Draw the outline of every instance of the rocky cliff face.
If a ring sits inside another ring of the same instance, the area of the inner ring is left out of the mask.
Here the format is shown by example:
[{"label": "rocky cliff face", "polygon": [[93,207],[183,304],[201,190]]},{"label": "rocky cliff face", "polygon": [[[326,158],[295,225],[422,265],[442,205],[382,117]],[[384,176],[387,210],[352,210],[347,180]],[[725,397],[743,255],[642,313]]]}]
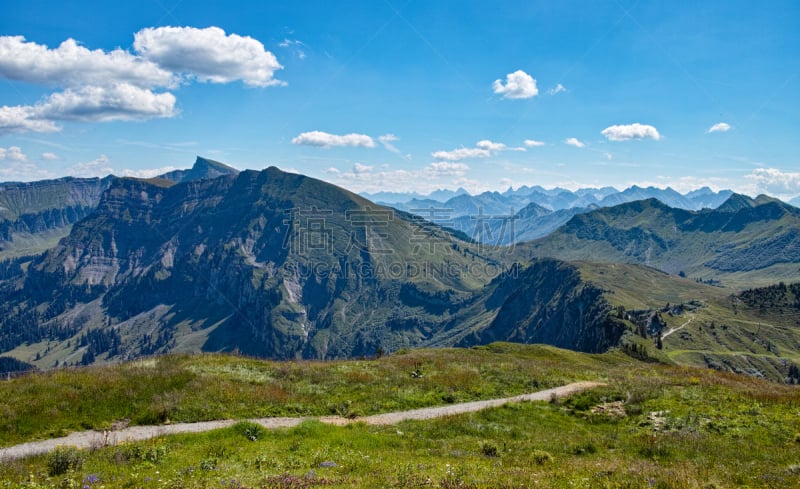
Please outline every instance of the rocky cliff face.
[{"label": "rocky cliff face", "polygon": [[462,338],[458,344],[466,346],[502,340],[529,343],[543,343],[585,352],[602,352],[618,344],[626,326],[610,317],[611,307],[603,296],[604,290],[582,280],[579,271],[572,265],[555,260],[540,260],[532,263],[517,274],[493,284],[494,289],[487,302],[487,306],[499,305],[495,316],[489,325]]},{"label": "rocky cliff face", "polygon": [[0,184],[0,257],[4,249],[13,248],[14,235],[39,235],[50,232],[58,236],[67,235],[72,224],[84,218],[94,210],[104,190],[109,187],[113,177],[80,179],[68,177],[63,179],[26,183],[8,183]]}]

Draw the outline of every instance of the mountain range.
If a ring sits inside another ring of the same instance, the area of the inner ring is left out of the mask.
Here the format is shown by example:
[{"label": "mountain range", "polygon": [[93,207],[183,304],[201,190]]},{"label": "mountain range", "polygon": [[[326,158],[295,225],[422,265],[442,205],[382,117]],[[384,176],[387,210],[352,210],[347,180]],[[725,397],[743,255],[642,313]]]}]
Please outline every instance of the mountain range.
[{"label": "mountain range", "polygon": [[[670,188],[643,187],[633,186],[619,192],[612,187],[578,189],[574,192],[562,188],[546,189],[539,186],[529,187],[523,186],[515,190],[510,188],[504,192],[486,192],[472,196],[463,189],[453,192],[443,190],[425,197],[415,196],[408,200],[399,200],[410,194],[372,194],[376,197],[393,197],[392,202],[383,200],[383,204],[418,215],[428,220],[464,233],[474,239],[487,244],[498,245],[509,245],[544,237],[566,223],[575,215],[588,212],[598,208],[609,207],[645,199],[654,198],[674,208],[693,210],[718,207],[734,193],[729,190],[713,191],[707,186],[682,195]],[[438,196],[450,196],[445,200],[437,200]]]},{"label": "mountain range", "polygon": [[480,214],[513,214],[529,204],[533,203],[552,211],[574,208],[607,207],[643,199],[655,198],[672,207],[690,210],[699,210],[705,208],[715,208],[727,199],[733,192],[729,190],[714,191],[707,187],[681,194],[669,187],[662,189],[650,186],[645,188],[634,185],[622,191],[612,187],[592,188],[584,188],[573,191],[561,188],[546,189],[540,186],[522,186],[515,190],[511,187],[504,192],[485,192],[475,195],[471,195],[461,187],[457,191],[439,190],[425,196],[413,193],[387,193],[361,194],[366,198],[398,209],[412,212],[416,209],[427,209],[431,207],[446,210],[448,215],[453,218]]},{"label": "mountain range", "polygon": [[708,280],[722,280],[730,285],[734,281],[744,285],[764,284],[777,280],[797,280],[800,257],[800,209],[763,195],[753,199],[743,195],[734,194],[717,208],[694,211],[672,208],[656,199],[643,200],[575,215],[566,224],[547,236],[518,246],[530,252],[530,256],[545,256],[568,260],[583,260],[636,263],[660,269],[672,274],[681,274]]},{"label": "mountain range", "polygon": [[[81,360],[88,349],[74,349],[81,335],[100,329],[107,336],[90,355],[123,358],[164,351],[239,350],[249,354],[279,358],[327,358],[373,354],[379,349],[389,351],[408,346],[466,344],[501,338],[545,342],[594,352],[613,346],[625,328],[607,326],[600,290],[581,282],[574,267],[550,260],[536,261],[521,267],[501,249],[486,248],[408,214],[378,206],[354,194],[317,180],[271,168],[178,183],[165,179],[113,179],[94,212],[72,226],[71,233],[41,255],[6,268],[0,290],[2,309],[0,344],[4,352],[37,343],[40,363]],[[512,320],[503,312],[511,289],[530,286],[523,277],[542,275],[537,292],[557,299],[528,305]],[[578,319],[581,326],[567,328],[565,323]]]},{"label": "mountain range", "polygon": [[[57,199],[34,184],[8,184],[6,221],[22,227],[21,215],[81,208],[83,215],[56,223],[49,229],[64,236],[34,254],[10,253],[0,263],[0,355],[40,367],[111,362],[163,352],[234,351],[271,358],[331,358],[360,356],[418,346],[469,346],[495,341],[540,342],[592,353],[618,347],[638,358],[712,366],[780,378],[800,355],[800,336],[788,315],[769,314],[769,349],[747,327],[765,320],[759,304],[737,299],[740,290],[798,278],[800,210],[775,199],[732,194],[715,209],[689,210],[672,207],[653,197],[608,207],[571,208],[554,211],[532,202],[522,208],[513,222],[520,235],[533,235],[548,227],[553,231],[533,241],[507,240],[515,246],[499,246],[479,234],[454,230],[459,218],[414,213],[383,206],[326,182],[274,169],[241,171],[199,157],[193,168],[146,179],[108,177],[102,180],[63,179],[38,184],[61,189]],[[662,351],[660,336],[670,328],[685,327],[688,311],[705,327],[690,340],[685,334],[668,336]],[[708,324],[726,324],[726,340],[708,334]],[[475,203],[464,193],[448,199],[466,209]],[[620,195],[604,189],[582,194],[603,200]],[[486,194],[483,202],[501,202],[521,195]],[[708,190],[682,199],[715,199],[720,196]],[[5,243],[17,243],[13,232]],[[726,352],[736,350],[735,362]]]}]

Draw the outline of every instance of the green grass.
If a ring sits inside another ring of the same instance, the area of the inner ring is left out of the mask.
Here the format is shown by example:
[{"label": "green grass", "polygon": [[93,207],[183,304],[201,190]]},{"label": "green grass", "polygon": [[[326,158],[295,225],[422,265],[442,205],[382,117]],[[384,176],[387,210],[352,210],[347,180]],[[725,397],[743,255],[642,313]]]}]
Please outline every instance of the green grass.
[{"label": "green grass", "polygon": [[[328,364],[304,364],[305,368],[341,380],[350,393],[372,391],[373,380],[361,372],[365,364],[404,372],[420,359],[430,375],[460,356],[490,364],[519,368],[524,359],[555,375],[578,376],[584,368],[595,368],[598,376],[606,376],[610,385],[555,402],[518,403],[476,413],[426,421],[408,421],[395,426],[374,427],[358,424],[338,428],[310,420],[294,428],[268,431],[247,422],[204,434],[164,437],[139,443],[37,457],[0,466],[0,488],[75,487],[200,488],[411,487],[456,488],[582,487],[591,488],[796,487],[800,482],[800,389],[710,370],[628,363],[616,355],[588,356],[547,348],[507,345],[497,345],[480,351],[412,352],[376,362],[339,362]],[[224,357],[179,357],[169,361],[206,366],[220,384],[235,379],[256,384],[266,382],[281,365]],[[620,400],[627,414],[622,418],[592,413],[594,406]],[[442,377],[429,381],[428,390],[447,381]],[[63,473],[50,475],[53,467],[67,467]],[[295,364],[283,364],[290,370],[300,367]],[[310,373],[303,374],[312,385]]]},{"label": "green grass", "polygon": [[71,225],[68,225],[37,233],[12,233],[12,239],[9,241],[4,241],[0,242],[0,260],[25,256],[29,256],[38,254],[57,245],[60,239],[68,235],[71,229]]},{"label": "green grass", "polygon": [[[800,328],[797,327],[800,316],[792,307],[770,307],[763,309],[747,306],[738,300],[735,308],[730,298],[739,291],[697,283],[693,280],[666,274],[654,269],[628,264],[578,262],[582,278],[608,290],[604,297],[614,306],[621,306],[627,309],[661,309],[668,303],[673,305],[693,303],[702,305],[675,315],[661,313],[669,329],[684,327],[663,340],[663,358],[683,365],[706,366],[739,372],[761,375],[776,381],[783,381],[786,371],[785,362],[800,363]],[[644,340],[652,346],[653,339]]]},{"label": "green grass", "polygon": [[[415,350],[374,360],[275,362],[225,355],[175,355],[155,357],[114,366],[56,370],[0,382],[0,446],[64,435],[72,431],[90,429],[108,429],[113,423],[128,419],[133,424],[155,424],[219,419],[279,416],[365,415],[458,402],[516,395],[579,380],[607,379],[617,367],[634,368],[636,362],[621,354],[589,356],[549,347],[497,344],[473,349]],[[411,377],[413,370],[421,370],[422,378]]]}]

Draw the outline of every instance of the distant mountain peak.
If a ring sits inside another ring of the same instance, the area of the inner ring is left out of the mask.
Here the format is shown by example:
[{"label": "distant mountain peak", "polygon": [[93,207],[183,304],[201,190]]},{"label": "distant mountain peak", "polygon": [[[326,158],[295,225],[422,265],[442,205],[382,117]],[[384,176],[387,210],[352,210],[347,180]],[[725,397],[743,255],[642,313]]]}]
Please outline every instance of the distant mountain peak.
[{"label": "distant mountain peak", "polygon": [[192,168],[187,170],[177,170],[160,175],[158,178],[169,180],[176,183],[180,183],[186,181],[201,180],[215,178],[226,175],[235,175],[240,172],[232,167],[220,162],[199,156],[198,155]]},{"label": "distant mountain peak", "polygon": [[717,208],[718,211],[723,212],[735,212],[747,207],[754,208],[757,204],[755,200],[743,194],[733,193],[726,201]]},{"label": "distant mountain peak", "polygon": [[757,205],[761,205],[769,203],[781,203],[783,202],[778,199],[764,194],[761,194],[756,197],[754,201]]}]

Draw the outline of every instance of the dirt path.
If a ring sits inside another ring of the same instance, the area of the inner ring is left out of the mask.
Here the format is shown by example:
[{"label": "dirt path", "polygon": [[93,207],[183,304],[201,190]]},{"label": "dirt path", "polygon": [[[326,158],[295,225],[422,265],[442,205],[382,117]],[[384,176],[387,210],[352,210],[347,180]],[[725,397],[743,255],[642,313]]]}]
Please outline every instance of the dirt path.
[{"label": "dirt path", "polygon": [[[513,397],[464,403],[368,416],[355,419],[349,419],[336,416],[316,418],[262,418],[249,420],[269,429],[294,427],[309,419],[318,419],[322,422],[334,425],[343,425],[361,422],[371,425],[388,425],[407,420],[424,420],[472,412],[513,402],[549,400],[553,397],[564,397],[580,391],[604,385],[598,382],[577,382],[558,387]],[[89,431],[73,433],[65,437],[22,444],[0,449],[0,461],[8,461],[49,452],[60,446],[72,446],[80,448],[97,448],[130,441],[144,440],[165,435],[185,433],[198,433],[232,426],[241,420],[219,420],[213,421],[152,426],[136,426],[109,432]]]},{"label": "dirt path", "polygon": [[680,326],[676,328],[671,329],[665,333],[662,337],[662,340],[667,338],[670,335],[684,328],[689,324],[691,323],[694,318],[694,316],[692,316],[684,323]]}]

